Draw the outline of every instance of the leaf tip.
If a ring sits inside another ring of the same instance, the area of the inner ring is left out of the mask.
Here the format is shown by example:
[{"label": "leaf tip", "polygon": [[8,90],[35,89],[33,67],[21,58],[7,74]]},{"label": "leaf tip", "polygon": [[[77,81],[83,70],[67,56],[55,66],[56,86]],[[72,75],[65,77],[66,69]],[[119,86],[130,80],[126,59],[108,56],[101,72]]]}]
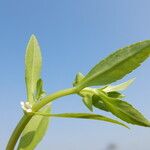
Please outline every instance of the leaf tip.
[{"label": "leaf tip", "polygon": [[129,80],[131,84],[136,80],[136,77],[133,78]]},{"label": "leaf tip", "polygon": [[32,34],[30,38],[32,39],[36,39],[36,38],[35,34]]},{"label": "leaf tip", "polygon": [[34,41],[32,42],[38,43],[37,36],[36,38],[35,34],[33,34],[30,36],[30,40],[28,41]]}]

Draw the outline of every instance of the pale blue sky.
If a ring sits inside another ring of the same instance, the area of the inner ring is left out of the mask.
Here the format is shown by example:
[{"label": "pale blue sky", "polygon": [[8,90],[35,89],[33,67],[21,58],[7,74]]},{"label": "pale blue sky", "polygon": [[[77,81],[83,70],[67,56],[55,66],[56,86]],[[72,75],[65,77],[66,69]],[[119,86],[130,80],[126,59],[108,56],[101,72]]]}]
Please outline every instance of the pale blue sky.
[{"label": "pale blue sky", "polygon": [[[92,66],[96,64],[100,60],[116,49],[141,40],[150,39],[150,0],[128,0],[124,1],[118,0],[29,0],[23,1],[15,0],[11,1],[7,0],[0,0],[0,66],[1,70],[0,81],[1,100],[0,103],[0,149],[4,150],[10,134],[22,115],[22,111],[20,107],[20,101],[25,100],[24,65],[24,58],[26,43],[33,32],[37,37],[40,43],[43,55],[43,79],[45,83],[45,88],[48,93],[71,86],[73,80],[76,73],[80,71],[86,74]],[[112,125],[108,123],[95,121],[78,120],[58,119],[53,118],[46,136],[37,149],[38,150],[96,150],[104,150],[109,143],[113,143],[117,144],[120,150],[149,150],[150,129],[130,125],[131,131],[122,127]],[[150,118],[150,91],[149,93],[150,86],[149,82],[150,72],[150,60],[148,60],[138,69],[126,77],[122,81],[135,77],[137,78],[135,82],[125,93],[128,101],[140,109],[145,116]],[[53,112],[89,112],[83,105],[79,97],[75,96],[71,96],[58,100],[53,105]],[[104,112],[95,110],[96,113],[105,114]]]}]

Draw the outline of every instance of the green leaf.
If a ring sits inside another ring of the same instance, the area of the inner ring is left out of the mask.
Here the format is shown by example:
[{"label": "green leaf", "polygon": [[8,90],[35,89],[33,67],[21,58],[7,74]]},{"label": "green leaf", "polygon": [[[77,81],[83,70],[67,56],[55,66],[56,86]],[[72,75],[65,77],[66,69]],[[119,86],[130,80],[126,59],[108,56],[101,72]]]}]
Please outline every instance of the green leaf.
[{"label": "green leaf", "polygon": [[36,88],[36,92],[35,96],[36,100],[38,100],[42,98],[45,94],[44,90],[43,89],[43,83],[42,79],[39,79],[37,82]]},{"label": "green leaf", "polygon": [[84,77],[84,75],[83,74],[79,72],[76,76],[74,82],[73,81],[73,86],[75,86],[81,82],[81,81]]},{"label": "green leaf", "polygon": [[111,85],[110,85],[103,89],[104,92],[109,92],[118,91],[122,91],[128,88],[128,86],[129,86],[134,82],[135,78],[131,79],[126,82],[122,83],[118,85],[113,86]]},{"label": "green leaf", "polygon": [[124,101],[118,99],[112,98],[111,98],[107,96],[102,93],[101,92],[100,96],[105,105],[110,112],[119,118],[128,123],[129,123],[142,126],[150,127],[150,123],[149,120],[148,120],[136,109],[130,104]]},{"label": "green leaf", "polygon": [[86,107],[91,111],[93,111],[92,102],[92,97],[94,93],[93,92],[91,89],[92,88],[86,88],[82,90],[79,92],[79,94],[82,98],[82,100]]},{"label": "green leaf", "polygon": [[110,92],[106,93],[103,91],[103,87],[102,89],[96,89],[87,87],[87,88],[82,89],[79,93],[79,94],[82,98],[83,102],[87,108],[91,111],[93,111],[93,106],[94,106],[99,109],[106,111],[108,111],[105,105],[101,99],[101,97],[96,95],[95,91],[96,93],[96,91],[99,92],[99,91],[104,93],[108,95],[109,97],[118,98],[123,98],[124,96],[118,92]]},{"label": "green leaf", "polygon": [[120,49],[109,56],[105,59],[103,60],[99,63],[84,77],[78,85],[77,83],[77,88],[80,90],[84,88],[89,86],[104,85],[109,84],[116,81],[120,79],[126,75],[131,72],[135,69],[140,66],[141,63],[149,57],[150,53],[150,40],[145,41],[139,42],[121,49]]},{"label": "green leaf", "polygon": [[41,72],[42,60],[42,58],[40,48],[37,40],[35,36],[33,35],[32,35],[27,46],[25,60],[25,77],[27,93],[27,97],[28,101],[32,104],[34,103],[34,94],[36,90],[36,85],[38,80],[39,80]]},{"label": "green leaf", "polygon": [[108,97],[117,98],[124,98],[126,96],[116,91],[111,91],[113,92],[109,92],[107,93]]},{"label": "green leaf", "polygon": [[[93,94],[92,98],[92,102],[93,106],[94,106],[99,109],[109,112],[109,111],[106,106],[101,97],[96,95],[97,94]],[[102,92],[108,96],[108,97],[115,98],[123,98],[124,96],[124,95],[120,93],[115,91],[106,93],[102,91],[100,92]],[[99,91],[98,88],[97,91]]]},{"label": "green leaf", "polygon": [[109,111],[106,106],[102,100],[100,96],[94,95],[92,97],[92,102],[93,106],[95,106],[97,108],[108,112]]},{"label": "green leaf", "polygon": [[[44,136],[46,132],[48,127],[49,121],[50,118],[42,116],[33,116],[32,118],[27,125],[23,131],[20,141],[19,140],[18,150],[33,150],[42,139]],[[50,106],[48,106],[44,108],[42,110],[43,113],[50,113]]]},{"label": "green leaf", "polygon": [[82,100],[83,100],[83,102],[87,108],[91,111],[93,111],[92,102],[92,100],[91,95],[86,94],[88,95],[84,96]]},{"label": "green leaf", "polygon": [[37,112],[34,114],[45,116],[57,117],[66,118],[75,118],[84,119],[99,120],[109,122],[116,124],[121,125],[127,128],[129,127],[124,124],[118,121],[104,116],[96,114],[82,113],[70,113],[56,114],[48,114],[44,113],[46,114]]},{"label": "green leaf", "polygon": [[82,99],[86,107],[91,111],[93,111],[93,106],[94,106],[99,109],[106,111],[108,111],[100,96],[97,96],[96,93],[100,91],[101,92],[102,92],[108,96],[114,98],[123,98],[124,96],[124,95],[120,93],[115,91],[109,92],[107,93],[103,91],[103,88],[99,89],[96,89],[87,87],[87,88],[82,89],[79,93],[79,95],[84,99]]}]

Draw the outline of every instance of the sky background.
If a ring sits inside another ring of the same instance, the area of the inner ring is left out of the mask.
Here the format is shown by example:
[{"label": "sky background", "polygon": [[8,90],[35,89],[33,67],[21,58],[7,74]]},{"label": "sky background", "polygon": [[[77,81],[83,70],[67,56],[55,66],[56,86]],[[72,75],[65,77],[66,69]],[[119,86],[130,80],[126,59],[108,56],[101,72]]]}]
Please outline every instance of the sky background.
[{"label": "sky background", "polygon": [[[150,0],[128,0],[124,1],[118,0],[28,0],[24,1],[16,0],[0,0],[0,67],[1,71],[0,76],[0,89],[1,93],[0,108],[0,149],[4,150],[9,137],[16,124],[22,116],[22,111],[19,102],[26,99],[24,76],[24,61],[25,49],[30,36],[33,32],[37,37],[41,46],[43,58],[43,68],[42,75],[44,82],[44,86],[47,93],[51,93],[61,89],[71,87],[76,73],[80,71],[85,75],[90,69],[90,68],[113,51],[117,49],[141,40],[150,39]],[[45,137],[36,150],[106,150],[107,145],[112,143],[117,145],[119,150],[149,150],[150,129],[131,125],[131,131],[120,126],[98,121],[63,119],[57,119],[53,118],[48,131]],[[150,118],[150,78],[150,60],[147,60],[142,66],[132,73],[125,77],[122,82],[136,76],[136,81],[128,90],[124,92],[127,95],[126,100],[133,104],[137,108],[148,118]],[[69,96],[53,102],[53,112],[57,113],[66,112],[88,112],[81,100],[79,96]],[[106,113],[95,109],[95,113],[106,114]],[[109,114],[106,116],[113,116]]]}]

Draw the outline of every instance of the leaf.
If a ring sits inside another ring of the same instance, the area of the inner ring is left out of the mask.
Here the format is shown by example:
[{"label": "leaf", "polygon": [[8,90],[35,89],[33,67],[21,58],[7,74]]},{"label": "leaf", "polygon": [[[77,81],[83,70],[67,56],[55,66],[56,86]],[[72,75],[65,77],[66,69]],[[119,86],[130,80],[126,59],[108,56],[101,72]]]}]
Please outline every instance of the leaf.
[{"label": "leaf", "polygon": [[56,114],[48,114],[44,113],[46,114],[37,112],[34,114],[45,116],[55,117],[68,118],[75,118],[84,119],[99,120],[113,123],[124,126],[124,127],[128,128],[129,127],[124,124],[118,121],[104,116],[96,114],[82,113],[70,113]]},{"label": "leaf", "polygon": [[149,57],[150,53],[150,40],[145,41],[139,42],[121,49],[120,49],[109,56],[97,64],[81,81],[77,86],[78,90],[80,90],[84,88],[89,86],[104,85],[109,84],[116,81],[120,79],[126,75],[131,72],[135,69],[140,66],[141,63]]},{"label": "leaf", "polygon": [[73,86],[75,86],[80,83],[78,82],[82,82],[81,81],[84,77],[84,75],[83,74],[79,72],[76,76],[74,82],[73,81]]},{"label": "leaf", "polygon": [[45,92],[43,90],[43,83],[42,79],[39,79],[37,82],[36,89],[36,93],[35,98],[38,100],[42,98],[45,94]]},{"label": "leaf", "polygon": [[[109,111],[106,106],[101,97],[96,95],[95,93],[92,97],[92,102],[93,106],[94,106],[99,109],[109,112]],[[105,91],[104,94],[105,94],[109,97],[114,98],[123,98],[124,96],[124,95],[118,92],[114,91],[112,92],[105,93]],[[97,90],[98,91],[101,89]],[[102,90],[101,92],[103,92]]]},{"label": "leaf", "polygon": [[102,93],[101,92],[100,96],[105,105],[110,112],[119,118],[128,123],[129,123],[142,126],[150,127],[150,122],[136,109],[130,104],[124,101],[117,99],[108,97]]},{"label": "leaf", "polygon": [[109,92],[107,93],[108,97],[115,98],[122,98],[126,97],[122,94],[116,91],[111,91],[113,92]]},{"label": "leaf", "polygon": [[103,91],[103,87],[102,89],[96,89],[87,87],[87,88],[82,89],[79,93],[79,94],[82,98],[83,102],[87,108],[91,111],[93,111],[93,106],[95,106],[95,107],[105,111],[108,111],[105,105],[101,99],[101,97],[96,95],[95,91],[96,93],[96,91],[99,92],[99,91],[104,93],[108,95],[109,97],[118,98],[122,98],[125,96],[120,93],[115,91],[114,92],[110,92],[106,93]]},{"label": "leaf", "polygon": [[37,40],[35,36],[33,35],[32,35],[27,46],[25,60],[25,77],[27,93],[27,97],[28,101],[32,104],[34,103],[34,94],[36,90],[36,86],[37,82],[40,77],[41,71],[42,62],[42,58],[40,48]]},{"label": "leaf", "polygon": [[91,89],[92,88],[86,88],[82,90],[79,92],[79,94],[82,98],[82,100],[86,107],[91,111],[93,111],[92,102],[92,97],[94,93],[93,92]]},{"label": "leaf", "polygon": [[[19,142],[18,149],[16,150],[33,150],[42,139],[44,136],[46,132],[48,127],[49,121],[50,118],[42,116],[33,116],[32,118],[23,131],[21,138]],[[49,113],[50,111],[50,106],[48,106],[43,109],[42,110],[43,113]]]},{"label": "leaf", "polygon": [[112,86],[110,85],[103,89],[104,92],[109,92],[118,91],[122,91],[128,88],[128,86],[129,86],[134,82],[135,78],[129,80],[128,81],[115,86]]},{"label": "leaf", "polygon": [[92,102],[93,106],[95,106],[97,108],[108,112],[109,111],[106,106],[102,100],[100,96],[94,95],[92,97]]},{"label": "leaf", "polygon": [[91,111],[93,111],[92,102],[92,100],[91,95],[87,95],[85,96],[84,96],[82,100],[83,100],[83,102],[87,108]]}]

